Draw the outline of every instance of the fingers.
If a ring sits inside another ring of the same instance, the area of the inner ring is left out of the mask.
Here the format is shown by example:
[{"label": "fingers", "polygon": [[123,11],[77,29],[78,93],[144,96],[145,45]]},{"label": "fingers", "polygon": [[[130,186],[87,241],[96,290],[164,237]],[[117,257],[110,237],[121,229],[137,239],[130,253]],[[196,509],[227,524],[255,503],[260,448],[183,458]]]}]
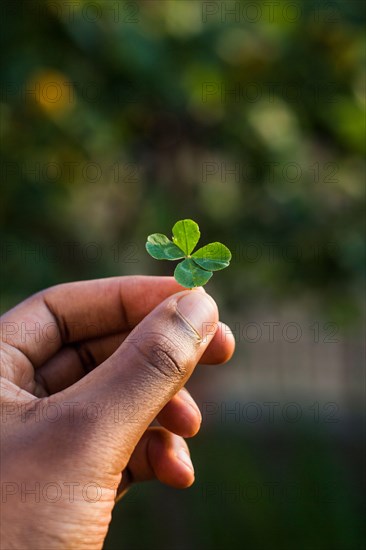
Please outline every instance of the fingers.
[{"label": "fingers", "polygon": [[187,444],[182,437],[177,436],[162,428],[149,428],[142,437],[135,449],[128,464],[128,469],[122,474],[122,480],[117,492],[117,501],[119,494],[123,493],[128,486],[132,483],[156,479],[175,488],[185,488],[190,486],[194,481],[194,472]]},{"label": "fingers", "polygon": [[43,387],[48,395],[56,393],[66,388],[75,383],[92,370],[103,362],[111,355],[115,352],[128,335],[129,331],[116,334],[88,340],[63,347],[52,357],[41,366],[35,370],[34,376],[36,381]]},{"label": "fingers", "polygon": [[[186,291],[174,295],[168,298],[141,321],[138,330],[134,330],[111,357],[78,382],[64,391],[62,397],[83,403],[98,402],[100,411],[97,422],[91,426],[86,425],[82,427],[84,437],[90,436],[105,448],[112,460],[111,467],[116,472],[123,470],[135,446],[149,425],[167,403],[182,387],[207,348],[214,335],[218,320],[218,314],[215,302],[205,292]],[[137,411],[132,421],[116,421],[115,412],[118,407],[129,403]]]},{"label": "fingers", "polygon": [[172,277],[129,276],[70,283],[52,287],[29,298],[11,310],[2,317],[2,340],[21,351],[28,360],[36,367],[41,365],[65,344],[83,339],[88,339],[130,330],[162,301],[169,296],[183,289]]},{"label": "fingers", "polygon": [[210,344],[205,351],[200,361],[201,364],[209,364],[216,365],[225,363],[231,359],[235,349],[235,341],[234,336],[230,328],[225,323],[219,322],[213,338]]},{"label": "fingers", "polygon": [[[42,386],[45,391],[43,395],[51,395],[68,387],[76,382],[89,372],[106,360],[109,356],[113,354],[128,336],[130,332],[123,332],[117,334],[101,337],[80,342],[64,347],[35,371],[35,376],[38,386]],[[219,322],[217,329],[210,344],[200,360],[200,364],[220,364],[229,360],[234,352],[235,341],[230,329],[227,325]]]},{"label": "fingers", "polygon": [[200,428],[202,420],[202,416],[198,407],[194,400],[186,389],[182,388],[164,407],[157,417],[158,422],[164,427],[175,434],[188,438],[196,435]]}]

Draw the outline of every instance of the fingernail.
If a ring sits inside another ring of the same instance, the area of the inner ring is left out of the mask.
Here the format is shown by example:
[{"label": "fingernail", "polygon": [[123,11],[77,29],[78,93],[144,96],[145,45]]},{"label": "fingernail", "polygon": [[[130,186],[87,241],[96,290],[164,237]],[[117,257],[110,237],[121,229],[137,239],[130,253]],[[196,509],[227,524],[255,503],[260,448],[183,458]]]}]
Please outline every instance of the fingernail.
[{"label": "fingernail", "polygon": [[178,459],[191,471],[194,472],[193,464],[192,463],[189,455],[186,449],[182,448],[178,451],[177,455]]},{"label": "fingernail", "polygon": [[210,334],[212,335],[216,332],[218,317],[217,307],[214,301],[206,293],[191,291],[187,294],[186,294],[180,298],[177,304],[177,310],[182,317],[184,318],[199,335],[202,339],[207,338]]}]

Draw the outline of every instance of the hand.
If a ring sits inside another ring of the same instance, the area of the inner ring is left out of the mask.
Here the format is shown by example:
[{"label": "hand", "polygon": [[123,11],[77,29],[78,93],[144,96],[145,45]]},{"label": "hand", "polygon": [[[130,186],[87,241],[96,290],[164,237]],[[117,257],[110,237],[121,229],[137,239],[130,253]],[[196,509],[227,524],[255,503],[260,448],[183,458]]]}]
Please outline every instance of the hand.
[{"label": "hand", "polygon": [[[195,403],[183,386],[198,363],[221,363],[230,358],[234,348],[234,339],[228,328],[219,322],[216,304],[203,289],[185,291],[170,277],[119,277],[55,286],[32,296],[2,317],[1,409],[2,415],[2,525],[1,549],[101,549],[107,532],[116,498],[123,494],[131,483],[155,478],[173,487],[184,488],[193,484],[194,476],[187,446],[183,438],[195,435],[200,427],[200,413]],[[161,427],[150,427],[155,418]]]}]

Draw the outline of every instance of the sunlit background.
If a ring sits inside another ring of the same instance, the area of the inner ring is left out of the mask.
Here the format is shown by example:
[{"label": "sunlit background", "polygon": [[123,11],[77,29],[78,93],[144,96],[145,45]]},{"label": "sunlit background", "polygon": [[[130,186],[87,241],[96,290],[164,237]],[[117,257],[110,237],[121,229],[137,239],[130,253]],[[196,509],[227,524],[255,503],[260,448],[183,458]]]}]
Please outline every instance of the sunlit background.
[{"label": "sunlit background", "polygon": [[363,303],[364,245],[362,226],[365,169],[364,152],[365,17],[363,1],[200,2],[192,0],[11,2],[2,0],[3,28],[6,52],[1,91],[2,123],[2,311],[34,292],[60,282],[128,274],[173,274],[173,264],[153,261],[143,249],[147,235],[154,232],[170,233],[174,221],[186,217],[198,221],[205,242],[220,240],[234,251],[231,268],[215,275],[207,287],[220,306],[221,318],[233,328],[238,351],[228,366],[198,368],[189,385],[203,412],[203,428],[190,445],[196,468],[196,485],[182,493],[152,482],[132,489],[115,511],[105,549],[240,549],[358,550],[363,547],[362,494]]}]

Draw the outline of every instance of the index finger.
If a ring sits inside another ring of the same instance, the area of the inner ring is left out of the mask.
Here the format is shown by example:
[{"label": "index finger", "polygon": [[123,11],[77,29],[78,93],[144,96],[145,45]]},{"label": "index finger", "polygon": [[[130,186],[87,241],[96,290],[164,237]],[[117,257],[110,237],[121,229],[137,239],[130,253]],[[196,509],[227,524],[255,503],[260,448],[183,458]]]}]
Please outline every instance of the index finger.
[{"label": "index finger", "polygon": [[169,296],[184,289],[171,277],[137,276],[127,276],[68,283],[51,287],[32,296],[2,316],[2,340],[20,351],[37,367],[52,356],[64,345],[84,339],[98,337],[132,329],[151,311],[161,302]]}]

